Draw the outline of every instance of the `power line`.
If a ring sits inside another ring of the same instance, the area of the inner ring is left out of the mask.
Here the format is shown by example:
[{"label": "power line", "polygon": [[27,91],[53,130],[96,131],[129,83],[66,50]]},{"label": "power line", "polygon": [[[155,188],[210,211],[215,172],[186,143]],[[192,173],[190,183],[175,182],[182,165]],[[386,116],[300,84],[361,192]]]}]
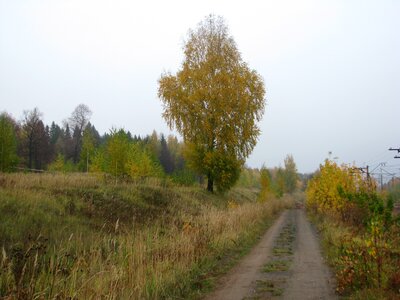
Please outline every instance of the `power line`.
[{"label": "power line", "polygon": [[377,164],[378,164],[383,161],[387,161],[391,159],[392,159],[392,157],[391,153],[388,152],[388,150],[384,150],[380,154],[374,155],[376,156],[372,159],[368,160],[363,164],[369,164],[367,165],[373,166]]},{"label": "power line", "polygon": [[351,169],[355,170],[359,170],[362,174],[366,174],[367,178],[367,180],[370,180],[370,176],[371,174],[369,170],[369,166],[368,165],[365,167],[354,167]]},{"label": "power line", "polygon": [[[376,166],[371,172],[371,176],[372,174],[376,180],[380,183],[380,190],[384,189],[383,188],[384,182],[384,178],[386,184],[388,182],[387,178],[393,178],[396,174],[397,173],[390,172],[386,169],[387,167],[386,162],[382,162]],[[376,169],[380,168],[379,169],[379,170]]]},{"label": "power line", "polygon": [[[387,150],[392,151],[398,151],[396,152],[400,153],[400,148],[392,148],[392,147]],[[393,157],[395,158],[400,158],[399,154],[398,156],[397,154],[396,156]]]},{"label": "power line", "polygon": [[395,164],[393,165],[386,165],[387,168],[400,168],[400,164]]},{"label": "power line", "polygon": [[386,157],[388,154],[387,150],[385,150],[381,152],[377,154],[376,154],[369,158],[370,159],[365,160],[365,161],[364,165],[365,164],[373,165],[374,163],[374,162],[378,161],[382,161],[384,157]]}]

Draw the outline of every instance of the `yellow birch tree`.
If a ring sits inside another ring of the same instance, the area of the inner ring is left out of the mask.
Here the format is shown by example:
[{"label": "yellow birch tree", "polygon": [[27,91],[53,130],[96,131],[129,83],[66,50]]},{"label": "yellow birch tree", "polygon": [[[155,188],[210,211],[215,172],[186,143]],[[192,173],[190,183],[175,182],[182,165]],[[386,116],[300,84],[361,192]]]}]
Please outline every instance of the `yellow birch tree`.
[{"label": "yellow birch tree", "polygon": [[207,189],[212,192],[216,183],[218,189],[224,190],[230,188],[238,178],[242,164],[252,151],[257,141],[260,131],[257,122],[261,120],[264,111],[265,101],[265,90],[263,80],[255,70],[251,70],[242,59],[235,42],[222,18],[211,15],[205,18],[194,31],[189,31],[188,38],[184,46],[184,59],[181,69],[174,75],[170,73],[163,73],[159,81],[158,94],[164,106],[163,116],[171,129],[175,128],[183,137],[185,142],[192,153],[187,157],[189,164],[198,172],[207,176],[208,182]]}]

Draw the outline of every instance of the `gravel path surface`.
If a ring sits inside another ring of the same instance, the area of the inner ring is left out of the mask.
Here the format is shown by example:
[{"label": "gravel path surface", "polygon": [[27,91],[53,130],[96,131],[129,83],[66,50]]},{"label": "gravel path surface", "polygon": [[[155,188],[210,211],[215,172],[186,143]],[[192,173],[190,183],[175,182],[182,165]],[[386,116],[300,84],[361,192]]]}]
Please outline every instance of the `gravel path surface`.
[{"label": "gravel path surface", "polygon": [[318,237],[307,218],[303,210],[296,210],[296,224],[297,229],[293,264],[292,269],[292,276],[289,278],[287,287],[283,295],[283,299],[338,299],[334,292],[334,282],[330,271],[322,258]]},{"label": "gravel path surface", "polygon": [[205,299],[224,299],[228,300],[243,299],[337,299],[334,290],[334,283],[332,275],[322,257],[318,237],[307,218],[303,209],[293,209],[284,212],[267,231],[257,245],[252,249],[250,253],[246,256],[220,280],[215,291],[208,295]]}]

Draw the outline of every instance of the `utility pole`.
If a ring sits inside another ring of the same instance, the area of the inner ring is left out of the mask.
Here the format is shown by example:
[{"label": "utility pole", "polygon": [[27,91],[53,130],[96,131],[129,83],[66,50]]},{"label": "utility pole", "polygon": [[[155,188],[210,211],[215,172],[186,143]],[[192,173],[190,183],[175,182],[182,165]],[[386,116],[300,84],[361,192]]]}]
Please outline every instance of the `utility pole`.
[{"label": "utility pole", "polygon": [[[398,151],[396,152],[400,153],[400,148],[392,148],[392,147],[387,150],[392,151]],[[393,157],[395,158],[400,158],[399,154],[398,156],[397,154],[396,156]]]},{"label": "utility pole", "polygon": [[376,168],[374,170],[370,171],[370,166],[368,165],[364,167],[355,167],[351,168],[354,170],[358,170],[363,176],[365,173],[366,177],[366,181],[369,189],[374,190],[375,190],[375,185],[371,178],[373,174],[373,172]]},{"label": "utility pole", "polygon": [[366,174],[368,181],[370,178],[369,166],[367,165],[366,167],[362,167],[354,168],[360,170],[362,174]]},{"label": "utility pole", "polygon": [[368,165],[365,167],[358,167],[352,168],[360,171],[361,171],[362,174],[366,174],[367,180],[369,183],[370,181],[370,176],[369,167]]}]

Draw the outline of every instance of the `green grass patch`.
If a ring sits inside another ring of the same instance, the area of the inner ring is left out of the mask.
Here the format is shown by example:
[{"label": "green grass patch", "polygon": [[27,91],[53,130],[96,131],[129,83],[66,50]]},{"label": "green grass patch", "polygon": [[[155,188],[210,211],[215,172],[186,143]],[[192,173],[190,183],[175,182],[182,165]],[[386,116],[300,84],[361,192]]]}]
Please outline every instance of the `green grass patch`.
[{"label": "green grass patch", "polygon": [[273,250],[273,255],[276,256],[285,256],[292,255],[293,253],[292,249],[287,247],[282,248],[280,247],[274,247]]},{"label": "green grass patch", "polygon": [[295,238],[295,228],[293,224],[290,223],[284,227],[275,242],[275,245],[273,249],[273,255],[281,257],[282,256],[289,256],[293,254],[292,244]]},{"label": "green grass patch", "polygon": [[263,271],[263,272],[267,273],[274,272],[280,272],[287,271],[289,268],[291,261],[289,260],[272,260],[264,266]]},{"label": "green grass patch", "polygon": [[284,290],[281,288],[279,286],[276,281],[272,280],[258,280],[257,283],[257,291],[260,293],[269,293],[273,296],[280,296],[282,295]]}]

